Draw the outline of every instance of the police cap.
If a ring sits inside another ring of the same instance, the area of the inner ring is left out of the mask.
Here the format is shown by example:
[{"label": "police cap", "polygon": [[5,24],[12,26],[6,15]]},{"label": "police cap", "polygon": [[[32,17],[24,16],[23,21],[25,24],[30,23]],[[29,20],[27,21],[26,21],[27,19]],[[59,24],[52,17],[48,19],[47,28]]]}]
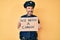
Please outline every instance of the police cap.
[{"label": "police cap", "polygon": [[24,8],[26,8],[28,6],[32,6],[34,8],[35,6],[35,2],[31,1],[26,1],[24,4]]}]

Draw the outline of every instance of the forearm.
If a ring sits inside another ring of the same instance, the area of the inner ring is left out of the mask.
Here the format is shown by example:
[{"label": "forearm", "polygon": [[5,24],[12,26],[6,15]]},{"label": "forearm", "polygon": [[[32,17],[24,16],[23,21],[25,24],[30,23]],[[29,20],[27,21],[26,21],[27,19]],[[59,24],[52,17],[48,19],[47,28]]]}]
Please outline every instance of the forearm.
[{"label": "forearm", "polygon": [[40,24],[38,24],[38,29],[40,29]]},{"label": "forearm", "polygon": [[21,24],[19,21],[18,26],[18,30],[20,28]]}]

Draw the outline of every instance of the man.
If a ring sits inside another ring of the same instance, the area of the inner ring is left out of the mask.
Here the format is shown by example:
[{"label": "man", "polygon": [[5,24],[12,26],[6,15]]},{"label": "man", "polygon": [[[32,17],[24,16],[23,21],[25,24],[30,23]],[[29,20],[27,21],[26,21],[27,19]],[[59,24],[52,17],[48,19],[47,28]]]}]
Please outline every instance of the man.
[{"label": "man", "polygon": [[[21,31],[20,34],[20,39],[23,40],[39,40],[37,38],[38,36],[37,31]],[[34,15],[33,16],[33,11],[35,6],[35,2],[31,1],[27,1],[24,3],[24,7],[26,10],[27,14],[26,14],[20,17],[22,18],[25,17],[23,18],[27,17],[29,18],[30,17],[38,17]],[[18,28],[19,29],[21,25],[21,24],[19,21]],[[38,24],[40,24],[40,21],[38,19]],[[39,28],[40,30],[40,27]]]}]

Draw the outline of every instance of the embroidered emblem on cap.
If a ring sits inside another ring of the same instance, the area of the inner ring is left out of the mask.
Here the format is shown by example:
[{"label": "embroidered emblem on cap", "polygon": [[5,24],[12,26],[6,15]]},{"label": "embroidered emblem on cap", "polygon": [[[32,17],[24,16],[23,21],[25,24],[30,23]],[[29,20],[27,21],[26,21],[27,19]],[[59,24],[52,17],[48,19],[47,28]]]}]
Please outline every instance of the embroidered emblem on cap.
[{"label": "embroidered emblem on cap", "polygon": [[31,1],[30,3],[32,3]]}]

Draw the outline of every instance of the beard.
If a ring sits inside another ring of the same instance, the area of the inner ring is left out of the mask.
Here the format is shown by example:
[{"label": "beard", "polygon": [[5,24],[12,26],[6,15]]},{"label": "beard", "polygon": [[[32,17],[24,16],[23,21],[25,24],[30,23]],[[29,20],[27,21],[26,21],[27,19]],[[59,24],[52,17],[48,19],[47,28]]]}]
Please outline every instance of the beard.
[{"label": "beard", "polygon": [[27,11],[30,12],[34,12],[32,11]]},{"label": "beard", "polygon": [[28,11],[29,14],[30,12],[30,14],[34,12],[32,11]]},{"label": "beard", "polygon": [[31,15],[33,14],[33,11],[28,11],[28,14]]}]

